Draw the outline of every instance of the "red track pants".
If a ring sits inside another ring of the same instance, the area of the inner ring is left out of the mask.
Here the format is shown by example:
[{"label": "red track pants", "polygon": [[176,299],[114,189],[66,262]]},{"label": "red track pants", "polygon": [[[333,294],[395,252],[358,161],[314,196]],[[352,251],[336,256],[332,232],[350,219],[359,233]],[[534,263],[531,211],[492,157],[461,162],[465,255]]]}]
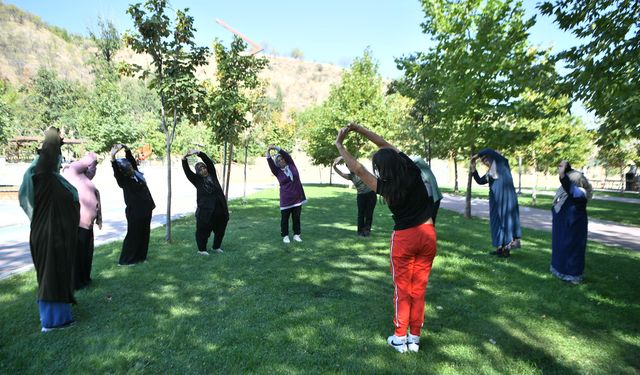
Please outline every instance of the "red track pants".
[{"label": "red track pants", "polygon": [[414,227],[402,230],[397,230],[392,233],[390,251],[391,272],[394,285],[394,303],[395,313],[394,317],[395,335],[399,337],[405,336],[409,326],[411,334],[419,336],[424,322],[425,296],[426,288],[433,261],[436,254],[436,233],[433,224],[421,224]]}]

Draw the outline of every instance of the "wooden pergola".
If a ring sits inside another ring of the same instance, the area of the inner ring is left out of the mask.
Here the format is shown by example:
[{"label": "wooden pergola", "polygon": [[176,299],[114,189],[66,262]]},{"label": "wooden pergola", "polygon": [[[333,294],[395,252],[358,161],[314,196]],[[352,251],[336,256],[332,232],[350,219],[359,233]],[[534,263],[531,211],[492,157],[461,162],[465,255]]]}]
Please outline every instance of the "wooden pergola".
[{"label": "wooden pergola", "polygon": [[[43,142],[45,138],[34,136],[18,136],[8,140],[9,147],[6,148],[5,155],[8,162],[30,161],[35,153],[35,148]],[[63,145],[84,145],[85,141],[81,139],[65,138],[63,141]],[[29,155],[22,158],[21,151],[30,150],[33,146],[34,148],[29,154]],[[81,152],[84,153],[84,147],[81,147]]]}]

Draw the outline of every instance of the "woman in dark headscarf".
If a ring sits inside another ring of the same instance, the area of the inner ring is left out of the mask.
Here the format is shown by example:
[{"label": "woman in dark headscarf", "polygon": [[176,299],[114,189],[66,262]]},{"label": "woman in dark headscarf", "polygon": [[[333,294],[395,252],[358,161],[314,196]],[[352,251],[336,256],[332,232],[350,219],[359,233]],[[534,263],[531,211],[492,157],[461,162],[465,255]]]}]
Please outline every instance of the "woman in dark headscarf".
[{"label": "woman in dark headscarf", "polygon": [[[129,148],[121,144],[115,144],[111,151],[112,165],[117,183],[123,190],[124,198],[126,206],[127,228],[127,233],[122,246],[122,250],[119,261],[119,265],[130,265],[145,261],[147,257],[150,232],[150,222],[155,204],[149,190],[145,179],[142,173],[138,170],[136,162]],[[116,152],[124,148],[125,150],[125,159],[115,159]]]},{"label": "woman in dark headscarf", "polygon": [[[393,299],[395,312],[393,322],[395,327],[394,334],[387,338],[387,343],[397,351],[401,353],[409,351],[415,352],[419,351],[422,326],[424,322],[425,294],[433,261],[436,255],[436,234],[434,226],[435,216],[433,197],[429,195],[421,176],[421,170],[410,158],[377,134],[362,126],[352,123],[340,130],[335,143],[348,168],[355,174],[372,190],[383,197],[391,212],[395,224],[390,243],[390,266],[394,287],[394,295]],[[349,152],[343,145],[344,139],[349,132],[359,133],[379,147],[372,160],[375,175],[367,171]]]},{"label": "woman in dark headscarf", "polygon": [[562,280],[576,284],[581,282],[583,277],[587,239],[588,219],[586,209],[587,202],[592,198],[592,189],[591,185],[582,173],[573,169],[567,161],[562,160],[559,165],[558,169],[561,186],[557,191],[553,202],[552,213],[552,257],[550,270],[554,275]]},{"label": "woman in dark headscarf", "polygon": [[[490,254],[505,257],[510,257],[510,250],[520,247],[521,229],[519,217],[519,207],[516,193],[509,165],[508,160],[496,151],[486,148],[471,158],[471,170],[475,181],[479,184],[483,185],[488,183],[490,187],[489,199],[490,217],[490,226],[493,246],[497,249]],[[478,157],[490,170],[481,178],[476,169],[476,162]]]},{"label": "woman in dark headscarf", "polygon": [[[184,172],[189,181],[196,187],[197,191],[196,230],[195,236],[199,254],[204,255],[209,255],[207,248],[207,243],[212,230],[214,234],[212,251],[219,253],[223,253],[221,246],[229,218],[229,213],[226,199],[221,186],[218,180],[213,161],[203,152],[195,150],[190,150],[182,159],[182,164]],[[192,155],[197,155],[204,162],[199,162],[195,164],[196,174],[190,169],[187,158]]]},{"label": "woman in dark headscarf", "polygon": [[46,133],[44,142],[38,156],[26,172],[20,190],[20,204],[31,219],[30,248],[36,272],[38,285],[37,300],[39,307],[42,332],[47,332],[53,329],[66,327],[73,323],[71,304],[75,302],[73,272],[77,243],[77,230],[80,218],[80,208],[77,191],[59,172],[61,161],[61,153],[60,149],[62,142],[57,128],[50,128]]}]

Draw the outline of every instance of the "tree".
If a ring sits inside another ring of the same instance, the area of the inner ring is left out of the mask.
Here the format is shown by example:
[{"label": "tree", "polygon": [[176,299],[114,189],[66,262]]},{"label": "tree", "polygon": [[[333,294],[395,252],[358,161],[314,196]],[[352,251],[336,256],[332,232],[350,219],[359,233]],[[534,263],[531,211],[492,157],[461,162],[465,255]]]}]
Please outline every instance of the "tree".
[{"label": "tree", "polygon": [[[328,98],[321,104],[307,109],[298,115],[296,119],[306,142],[305,149],[312,159],[314,164],[328,166],[332,163],[336,156],[336,151],[334,143],[338,130],[350,122],[361,123],[387,139],[401,128],[407,113],[402,113],[401,102],[385,96],[384,88],[377,64],[373,59],[369,50],[365,50],[363,56],[354,60],[349,70],[344,72],[340,83],[332,87]],[[360,137],[350,137],[345,142],[345,147],[356,157],[367,154],[373,151],[372,146]]]},{"label": "tree", "polygon": [[[252,106],[247,91],[254,89],[260,84],[257,75],[268,63],[267,59],[244,54],[247,45],[239,36],[235,36],[228,49],[218,40],[214,41],[214,48],[217,67],[216,84],[209,83],[205,85],[206,93],[204,104],[204,122],[212,131],[215,143],[225,143],[225,169],[223,173],[225,189],[225,196],[228,197],[229,177],[233,152],[233,145],[239,145],[240,137],[251,125],[247,116]],[[227,144],[229,147],[228,157],[226,157]]]},{"label": "tree", "polygon": [[588,109],[592,111],[601,119],[599,144],[606,149],[615,149],[620,139],[640,138],[640,97],[638,90],[640,83],[640,2],[624,0],[589,1],[571,0],[555,0],[544,2],[538,6],[543,14],[555,16],[555,20],[561,29],[570,31],[579,39],[584,40],[583,44],[571,48],[558,54],[557,58],[566,62],[570,71],[564,78],[575,98],[583,101]]},{"label": "tree", "polygon": [[[545,96],[529,93],[553,89],[557,76],[553,65],[548,57],[548,52],[532,48],[528,42],[528,30],[534,25],[535,19],[526,19],[521,3],[510,0],[468,0],[460,1],[438,0],[422,0],[426,18],[422,25],[424,33],[430,36],[436,44],[427,51],[401,60],[398,65],[406,71],[405,78],[416,87],[421,82],[427,82],[426,87],[409,96],[417,101],[422,118],[426,118],[426,133],[441,144],[440,152],[448,151],[454,158],[460,154],[474,155],[481,147],[489,147],[503,151],[526,143],[533,137],[532,133],[519,126],[516,118],[522,115],[540,115],[541,111],[537,110]],[[471,172],[467,177],[467,187],[465,217],[471,217]]]},{"label": "tree", "polygon": [[[157,91],[160,101],[160,119],[165,138],[165,148],[167,164],[167,196],[166,241],[171,242],[171,148],[174,140],[176,127],[182,118],[195,122],[198,115],[196,111],[202,94],[195,77],[196,68],[205,64],[208,51],[207,47],[198,47],[194,41],[193,17],[187,14],[188,8],[175,11],[175,20],[173,25],[166,14],[167,0],[147,0],[143,5],[139,3],[130,6],[127,12],[133,19],[136,32],[124,35],[124,42],[136,52],[148,54],[152,60],[151,66],[144,69],[136,64],[125,68],[126,73],[142,72],[140,79],[150,78],[149,87]],[[166,120],[169,115],[171,121]]]},{"label": "tree", "polygon": [[291,56],[292,58],[302,60],[304,57],[304,53],[298,48],[294,48],[291,52]]},{"label": "tree", "polygon": [[120,35],[118,31],[111,20],[104,20],[99,16],[98,21],[99,30],[98,34],[92,31],[89,31],[90,38],[95,44],[98,49],[97,55],[108,64],[113,64],[113,59],[116,52],[120,49],[121,43]]},{"label": "tree", "polygon": [[620,139],[618,142],[609,142],[606,147],[601,148],[597,158],[608,168],[617,169],[620,171],[621,185],[621,193],[624,193],[625,175],[625,170],[628,165],[636,163],[638,159],[637,152],[637,148],[638,146],[636,142],[627,140]]}]

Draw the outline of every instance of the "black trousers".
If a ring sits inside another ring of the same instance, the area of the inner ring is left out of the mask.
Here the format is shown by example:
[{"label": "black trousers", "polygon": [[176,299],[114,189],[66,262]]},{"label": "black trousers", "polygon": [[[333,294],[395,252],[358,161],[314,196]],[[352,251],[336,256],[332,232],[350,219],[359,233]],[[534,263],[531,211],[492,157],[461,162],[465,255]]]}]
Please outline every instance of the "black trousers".
[{"label": "black trousers", "polygon": [[74,287],[76,290],[81,289],[87,286],[91,283],[91,276],[92,262],[94,250],[94,242],[93,229],[78,228],[78,235],[76,257],[74,271]]},{"label": "black trousers", "polygon": [[361,194],[357,194],[357,204],[358,212],[357,223],[358,233],[365,231],[370,231],[372,226],[373,213],[377,202],[377,197],[375,192],[371,191],[372,192]]},{"label": "black trousers", "polygon": [[119,264],[124,265],[137,263],[145,261],[147,257],[150,233],[151,211],[148,215],[140,217],[131,215],[127,212],[127,233],[123,243],[122,250],[119,261]]},{"label": "black trousers", "polygon": [[281,211],[281,236],[283,237],[288,236],[289,232],[289,217],[292,216],[293,226],[293,231],[295,236],[301,234],[301,226],[300,222],[301,212],[302,206],[298,206],[296,207],[292,207]]},{"label": "black trousers", "polygon": [[221,207],[216,207],[216,209],[204,208],[198,208],[196,212],[196,230],[195,234],[196,242],[199,251],[207,251],[207,244],[212,231],[214,235],[213,245],[212,249],[219,249],[221,245],[226,229],[229,218],[228,213],[224,211]]}]

